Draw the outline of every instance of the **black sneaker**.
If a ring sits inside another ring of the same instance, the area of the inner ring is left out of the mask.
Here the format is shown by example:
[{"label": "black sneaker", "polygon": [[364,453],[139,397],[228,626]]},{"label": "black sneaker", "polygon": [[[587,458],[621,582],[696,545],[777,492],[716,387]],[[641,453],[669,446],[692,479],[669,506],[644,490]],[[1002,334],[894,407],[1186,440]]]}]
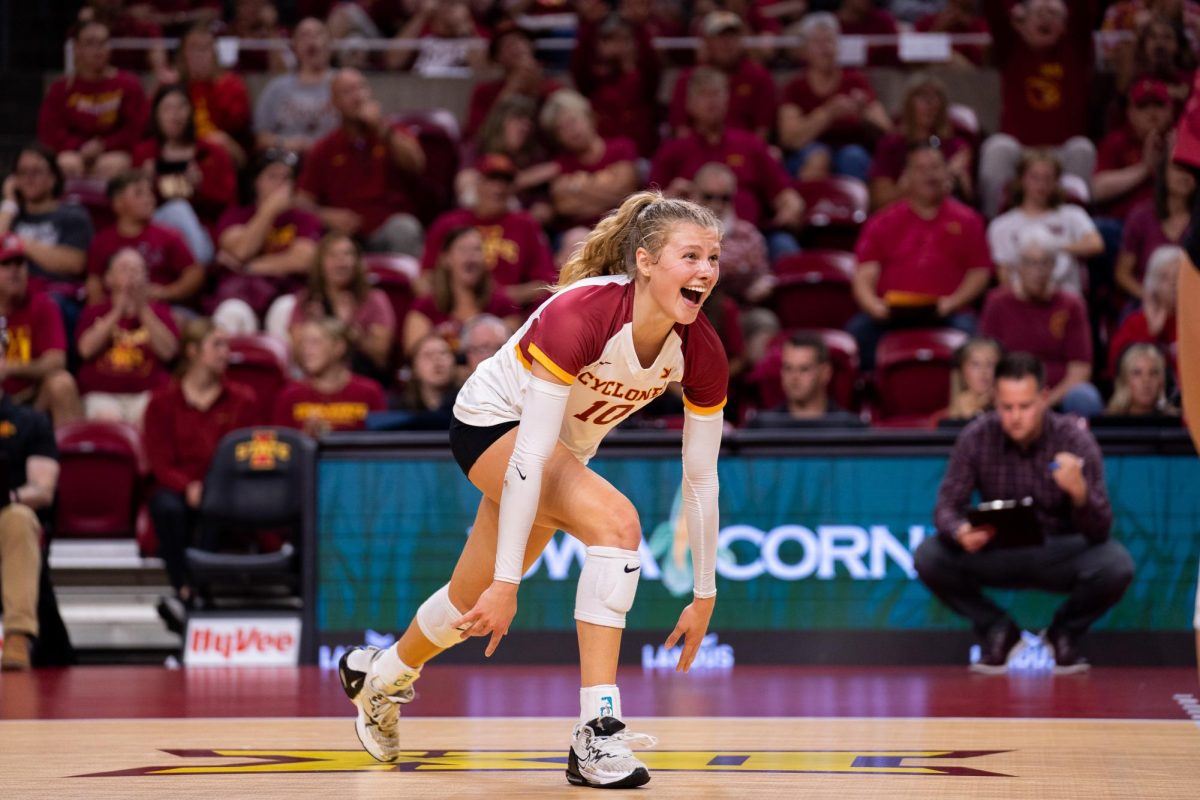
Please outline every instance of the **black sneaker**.
[{"label": "black sneaker", "polygon": [[645,765],[633,755],[629,745],[653,747],[657,740],[650,735],[626,732],[624,723],[613,717],[601,717],[575,726],[569,751],[566,777],[570,784],[595,788],[633,788],[644,785],[650,780],[650,774]]},{"label": "black sneaker", "polygon": [[184,602],[174,595],[164,595],[159,598],[156,609],[158,615],[168,630],[182,637],[186,629],[189,613],[189,609]]},{"label": "black sneaker", "polygon": [[1090,665],[1080,652],[1077,638],[1066,630],[1050,628],[1041,635],[1043,639],[1053,652],[1055,659],[1054,673],[1059,675],[1076,674],[1090,670]]},{"label": "black sneaker", "polygon": [[1010,618],[1004,617],[989,628],[982,641],[980,659],[969,666],[972,671],[987,674],[1004,674],[1007,670],[1008,663],[1017,647],[1021,644],[1021,631]]}]

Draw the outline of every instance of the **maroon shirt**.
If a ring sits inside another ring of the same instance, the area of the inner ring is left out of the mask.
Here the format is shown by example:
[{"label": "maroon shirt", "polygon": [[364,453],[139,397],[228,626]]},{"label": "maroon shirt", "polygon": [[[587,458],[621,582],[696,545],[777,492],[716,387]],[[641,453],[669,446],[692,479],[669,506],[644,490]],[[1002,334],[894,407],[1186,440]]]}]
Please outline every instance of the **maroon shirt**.
[{"label": "maroon shirt", "polygon": [[[726,119],[726,125],[737,130],[753,132],[761,128],[769,130],[774,127],[777,110],[777,88],[771,73],[760,64],[748,58],[743,58],[732,73],[727,73],[729,84],[729,104]],[[690,121],[686,106],[688,82],[695,68],[688,68],[683,71],[676,80],[669,111],[669,123],[674,130],[690,126]]]},{"label": "maroon shirt", "polygon": [[[5,317],[8,340],[7,350],[4,357],[7,364],[18,366],[27,365],[49,351],[66,351],[66,334],[59,307],[49,294],[27,294],[11,308]],[[32,381],[22,378],[6,377],[2,383],[3,393],[14,395],[33,385]]]},{"label": "maroon shirt", "polygon": [[[807,72],[802,72],[784,87],[782,103],[794,104],[807,116],[834,96],[858,93],[866,97],[868,102],[876,100],[877,96],[867,77],[857,70],[843,68],[838,86],[831,92],[825,95],[818,95],[807,80]],[[847,144],[860,144],[870,147],[874,141],[872,130],[860,117],[847,116],[833,120],[819,138],[820,142],[834,146],[843,146]]]},{"label": "maroon shirt", "polygon": [[994,1],[982,4],[993,36],[995,60],[1000,69],[1002,98],[1000,131],[1010,135],[1026,146],[1058,146],[1073,136],[1086,135],[1087,106],[1093,69],[1092,21],[1095,16],[1095,0],[1083,0],[1071,4],[1066,30],[1058,42],[1045,50],[1033,50],[1013,28],[1008,14],[1016,0]]},{"label": "maroon shirt", "polygon": [[[472,139],[482,126],[498,100],[507,80],[506,78],[499,78],[494,80],[477,83],[472,91],[469,101],[467,121],[463,139]],[[565,87],[559,82],[552,79],[543,79],[536,99],[539,107],[553,92]]]},{"label": "maroon shirt", "polygon": [[572,54],[571,69],[576,88],[589,99],[594,109],[604,109],[596,118],[597,133],[607,139],[625,135],[634,141],[639,155],[646,158],[653,156],[659,142],[658,121],[658,91],[662,68],[647,25],[634,27],[636,64],[628,70],[599,58],[597,54],[597,25],[581,18],[576,33],[576,46]]},{"label": "maroon shirt", "polygon": [[[848,22],[839,16],[841,35],[846,36],[854,35],[867,36],[898,36],[898,28],[895,20],[888,12],[878,9],[872,9],[867,12],[863,19],[856,22]],[[897,44],[892,44],[877,44],[869,45],[867,51],[867,62],[873,66],[900,66]]]},{"label": "maroon shirt", "polygon": [[131,151],[141,137],[147,120],[148,106],[145,94],[137,77],[127,72],[117,71],[111,76],[96,81],[65,77],[54,82],[43,99],[38,118],[38,139],[56,151],[75,150],[93,138],[102,139],[106,151]]},{"label": "maroon shirt", "polygon": [[158,485],[173,492],[182,493],[190,482],[203,480],[221,438],[231,431],[258,423],[254,391],[244,386],[225,381],[220,395],[209,409],[202,411],[190,405],[185,398],[178,381],[172,381],[153,391],[143,419],[144,443],[151,471]]},{"label": "maroon shirt", "polygon": [[1153,199],[1147,199],[1134,206],[1127,216],[1122,236],[1121,251],[1134,254],[1136,258],[1134,275],[1139,282],[1144,278],[1146,267],[1152,254],[1158,247],[1168,245],[1181,245],[1188,235],[1190,224],[1179,239],[1171,239],[1163,229],[1162,222],[1157,215]]},{"label": "maroon shirt", "polygon": [[[80,393],[101,392],[124,394],[135,394],[157,388],[169,379],[168,367],[156,354],[150,344],[148,331],[137,318],[126,317],[119,320],[111,338],[104,349],[81,365],[78,375]],[[112,311],[113,305],[111,300],[85,307],[76,327],[76,342],[100,319]],[[178,338],[179,333],[168,305],[164,303],[151,303],[150,307],[157,318]]]},{"label": "maroon shirt", "polygon": [[979,334],[999,340],[1008,352],[1024,351],[1037,356],[1045,365],[1047,386],[1054,387],[1063,379],[1069,362],[1092,362],[1091,330],[1086,308],[1078,295],[1058,290],[1047,303],[1035,303],[1020,299],[1008,288],[1001,287],[991,291],[985,301],[979,326]]},{"label": "maroon shirt", "polygon": [[[313,196],[319,206],[351,210],[363,218],[360,234],[371,235],[391,215],[412,210],[412,200],[404,188],[413,184],[415,178],[395,165],[388,151],[388,145],[373,131],[367,131],[361,139],[353,140],[344,127],[340,127],[316,142],[305,161],[296,187]],[[410,135],[403,126],[394,126],[395,136]]]},{"label": "maroon shirt", "polygon": [[349,381],[341,390],[330,393],[321,392],[306,382],[293,381],[283,388],[276,400],[272,416],[272,424],[303,430],[306,420],[315,419],[326,421],[334,431],[364,430],[368,413],[385,409],[384,394],[380,385],[371,379],[351,373]]},{"label": "maroon shirt", "polygon": [[[1099,143],[1095,171],[1097,173],[1122,169],[1143,162],[1143,146],[1130,127],[1126,124],[1108,133]],[[1094,216],[1124,219],[1137,204],[1153,197],[1153,179],[1148,173],[1138,184],[1120,195],[1094,206]]]},{"label": "maroon shirt", "polygon": [[137,235],[129,237],[120,234],[115,226],[101,231],[94,239],[88,252],[87,272],[102,278],[113,255],[123,248],[130,247],[138,251],[146,262],[149,282],[155,285],[164,286],[174,283],[187,267],[195,263],[195,259],[183,238],[172,229],[151,222]]},{"label": "maroon shirt", "polygon": [[[954,534],[966,520],[973,493],[977,492],[981,501],[1033,499],[1035,511],[1047,536],[1080,533],[1097,543],[1108,539],[1113,517],[1105,482],[1102,453],[1093,435],[1072,417],[1047,411],[1041,435],[1026,448],[1020,448],[1003,432],[997,412],[988,412],[967,425],[956,441],[939,491],[934,520],[940,536],[954,543]],[[1054,482],[1050,466],[1058,452],[1069,452],[1083,459],[1083,471],[1088,489],[1085,505],[1076,509],[1069,495]]]},{"label": "maroon shirt", "polygon": [[[411,308],[411,312],[423,314],[431,321],[434,333],[448,340],[456,350],[464,322],[439,309],[431,296],[417,298]],[[489,299],[482,312],[493,315],[502,319],[520,315],[520,310],[500,292],[493,290]]]},{"label": "maroon shirt", "polygon": [[649,183],[666,189],[675,178],[691,179],[702,166],[710,162],[722,162],[734,172],[738,185],[734,206],[737,216],[754,224],[771,217],[771,207],[776,196],[791,185],[790,179],[783,167],[770,153],[763,141],[754,134],[734,129],[727,129],[715,144],[693,133],[665,142],[659,150],[652,164]]},{"label": "maroon shirt", "polygon": [[469,209],[454,209],[436,219],[426,234],[421,266],[424,272],[435,268],[446,234],[455,228],[473,226],[479,230],[483,238],[484,260],[491,272],[494,283],[499,286],[512,286],[539,279],[551,284],[557,280],[557,272],[546,235],[538,221],[526,212],[508,212],[498,217],[484,218]]},{"label": "maroon shirt", "polygon": [[623,136],[612,139],[604,140],[604,151],[599,159],[591,163],[585,163],[574,153],[562,153],[553,160],[559,165],[562,175],[578,172],[597,173],[614,164],[622,162],[634,162],[637,158],[637,151],[633,141],[628,138]]},{"label": "maroon shirt", "polygon": [[[319,218],[310,212],[300,208],[289,208],[276,216],[271,222],[261,251],[255,255],[269,255],[286,251],[298,237],[316,241],[321,237],[321,224]],[[248,223],[253,217],[257,210],[255,206],[241,206],[227,209],[221,216],[217,225],[214,238],[218,241],[225,231],[232,227]]]},{"label": "maroon shirt", "polygon": [[[891,133],[882,137],[876,146],[869,174],[870,179],[887,178],[898,182],[906,166],[909,144],[903,133]],[[941,142],[940,148],[947,161],[959,152],[970,148],[970,144],[962,138],[952,134],[950,138]]]}]

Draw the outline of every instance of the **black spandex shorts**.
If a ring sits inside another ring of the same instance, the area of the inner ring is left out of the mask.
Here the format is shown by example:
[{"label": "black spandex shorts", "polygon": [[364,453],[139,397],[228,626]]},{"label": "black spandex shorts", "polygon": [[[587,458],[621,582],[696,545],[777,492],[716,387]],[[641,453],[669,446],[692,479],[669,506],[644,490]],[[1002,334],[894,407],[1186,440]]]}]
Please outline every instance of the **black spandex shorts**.
[{"label": "black spandex shorts", "polygon": [[496,441],[520,423],[516,420],[484,427],[470,425],[462,422],[455,417],[452,420],[449,433],[451,452],[465,475],[469,475],[470,470],[481,455]]}]

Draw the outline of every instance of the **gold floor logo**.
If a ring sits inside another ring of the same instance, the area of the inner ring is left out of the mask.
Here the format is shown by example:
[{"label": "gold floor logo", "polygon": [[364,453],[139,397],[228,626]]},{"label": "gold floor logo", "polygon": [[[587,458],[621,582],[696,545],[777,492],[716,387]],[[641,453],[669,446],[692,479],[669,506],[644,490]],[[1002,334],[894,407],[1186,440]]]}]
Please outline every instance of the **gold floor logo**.
[{"label": "gold floor logo", "polygon": [[[405,771],[421,772],[460,771],[555,771],[565,769],[566,757],[562,751],[415,750],[402,752],[397,762],[383,764],[374,760],[362,750],[305,751],[222,749],[167,750],[161,752],[185,759],[239,759],[239,763],[150,766],[85,775],[77,777],[303,773]],[[752,772],[1004,777],[1008,775],[945,762],[958,761],[1002,753],[1007,751],[920,750],[896,750],[874,751],[849,750],[843,751],[648,751],[637,754],[651,770],[705,772]],[[942,762],[935,765],[905,763],[928,760]]]}]

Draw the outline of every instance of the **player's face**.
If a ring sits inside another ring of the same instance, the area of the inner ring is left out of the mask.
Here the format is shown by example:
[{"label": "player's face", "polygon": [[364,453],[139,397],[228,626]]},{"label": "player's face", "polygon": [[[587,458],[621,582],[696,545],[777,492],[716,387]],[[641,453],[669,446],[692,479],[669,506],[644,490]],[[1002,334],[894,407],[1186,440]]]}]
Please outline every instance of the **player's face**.
[{"label": "player's face", "polygon": [[656,263],[650,264],[648,271],[649,287],[652,296],[666,316],[678,323],[689,324],[695,321],[704,302],[711,293],[719,277],[720,236],[717,230],[690,223],[676,223],[670,230]]},{"label": "player's face", "polygon": [[996,395],[995,404],[1003,431],[1017,444],[1023,446],[1029,444],[1040,434],[1046,407],[1046,392],[1038,388],[1036,379],[1030,375],[1019,379],[1004,378],[996,382]]}]

